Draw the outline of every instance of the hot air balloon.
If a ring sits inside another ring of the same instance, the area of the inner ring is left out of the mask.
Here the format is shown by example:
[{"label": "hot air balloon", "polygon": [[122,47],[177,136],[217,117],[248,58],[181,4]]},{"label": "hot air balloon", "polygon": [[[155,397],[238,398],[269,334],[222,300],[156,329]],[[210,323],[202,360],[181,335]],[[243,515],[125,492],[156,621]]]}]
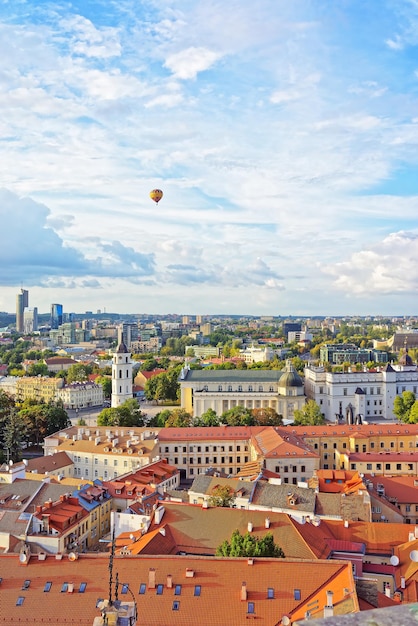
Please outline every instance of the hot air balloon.
[{"label": "hot air balloon", "polygon": [[163,195],[163,192],[159,189],[154,189],[149,194],[151,199],[158,204],[158,202],[162,199]]}]

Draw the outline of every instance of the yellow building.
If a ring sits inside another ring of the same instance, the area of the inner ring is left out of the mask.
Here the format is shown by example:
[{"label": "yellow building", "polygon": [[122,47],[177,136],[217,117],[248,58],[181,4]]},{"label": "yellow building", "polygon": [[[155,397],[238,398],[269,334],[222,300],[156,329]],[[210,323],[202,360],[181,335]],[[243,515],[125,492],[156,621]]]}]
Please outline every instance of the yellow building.
[{"label": "yellow building", "polygon": [[20,377],[16,382],[16,400],[18,403],[28,399],[32,399],[47,403],[56,399],[57,391],[64,387],[64,379],[60,378],[54,378],[37,376],[39,377]]}]

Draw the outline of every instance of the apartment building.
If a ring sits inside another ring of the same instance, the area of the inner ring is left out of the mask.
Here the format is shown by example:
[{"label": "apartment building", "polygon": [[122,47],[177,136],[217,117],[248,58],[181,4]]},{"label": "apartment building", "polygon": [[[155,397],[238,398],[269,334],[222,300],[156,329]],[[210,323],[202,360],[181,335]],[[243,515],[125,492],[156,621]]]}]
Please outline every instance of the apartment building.
[{"label": "apartment building", "polygon": [[158,441],[158,429],[130,429],[103,427],[91,429],[83,427],[70,427],[45,438],[44,443],[44,455],[53,454],[64,450],[74,463],[74,476],[91,480],[99,479],[104,481],[109,480],[133,471],[158,459],[159,450]]},{"label": "apartment building", "polygon": [[64,386],[64,379],[60,378],[54,378],[37,376],[35,377],[19,377],[16,382],[16,396],[15,398],[17,402],[22,402],[27,399],[33,399],[47,403],[56,399],[58,390],[62,389]]}]

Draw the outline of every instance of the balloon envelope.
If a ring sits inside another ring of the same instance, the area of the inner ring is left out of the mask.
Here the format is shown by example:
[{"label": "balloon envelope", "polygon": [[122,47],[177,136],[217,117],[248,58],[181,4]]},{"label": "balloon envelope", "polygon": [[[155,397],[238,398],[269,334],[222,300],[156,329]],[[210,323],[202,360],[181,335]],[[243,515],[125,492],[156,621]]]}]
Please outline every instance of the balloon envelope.
[{"label": "balloon envelope", "polygon": [[162,191],[158,189],[154,189],[149,194],[151,199],[158,204],[158,202],[162,199],[163,195],[163,193]]}]

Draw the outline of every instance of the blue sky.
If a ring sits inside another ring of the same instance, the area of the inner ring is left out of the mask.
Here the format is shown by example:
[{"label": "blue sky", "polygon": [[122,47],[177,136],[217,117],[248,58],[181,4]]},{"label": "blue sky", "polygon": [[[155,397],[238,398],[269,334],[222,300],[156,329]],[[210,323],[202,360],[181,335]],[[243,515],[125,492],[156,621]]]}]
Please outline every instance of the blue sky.
[{"label": "blue sky", "polygon": [[[0,0],[0,213],[3,235],[0,250],[0,310],[12,311],[19,287],[30,289],[30,304],[47,313],[51,302],[62,302],[66,311],[102,310],[123,312],[274,315],[417,314],[418,257],[418,0],[343,0],[257,0],[256,9],[253,0],[141,0],[51,2],[36,0]],[[162,188],[165,195],[157,207],[149,198],[150,189]]]}]

